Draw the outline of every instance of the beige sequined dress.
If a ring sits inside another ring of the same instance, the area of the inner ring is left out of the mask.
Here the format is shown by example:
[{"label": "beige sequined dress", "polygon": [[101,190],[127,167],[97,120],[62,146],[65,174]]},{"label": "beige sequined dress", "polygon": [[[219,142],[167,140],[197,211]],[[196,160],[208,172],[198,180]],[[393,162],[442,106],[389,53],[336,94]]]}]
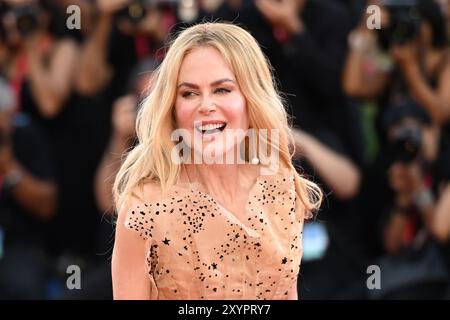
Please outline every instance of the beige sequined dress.
[{"label": "beige sequined dress", "polygon": [[293,173],[289,171],[277,174],[259,176],[249,193],[245,215],[239,219],[231,212],[222,206],[197,183],[178,185],[172,188],[162,200],[139,203],[132,207],[126,215],[125,226],[146,242],[147,254],[145,261],[151,282],[152,299],[286,299],[298,276],[302,252],[301,236],[304,216],[296,198]]}]

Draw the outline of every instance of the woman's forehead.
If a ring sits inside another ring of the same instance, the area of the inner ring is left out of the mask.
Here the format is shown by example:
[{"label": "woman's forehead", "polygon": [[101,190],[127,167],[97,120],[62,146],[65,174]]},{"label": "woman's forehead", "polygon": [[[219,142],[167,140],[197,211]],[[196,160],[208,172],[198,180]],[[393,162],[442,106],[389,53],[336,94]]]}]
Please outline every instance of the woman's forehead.
[{"label": "woman's forehead", "polygon": [[232,70],[219,51],[213,48],[196,48],[185,56],[182,62],[179,72],[179,82],[189,82],[198,81],[210,83],[217,80],[226,78],[235,80],[235,76]]}]

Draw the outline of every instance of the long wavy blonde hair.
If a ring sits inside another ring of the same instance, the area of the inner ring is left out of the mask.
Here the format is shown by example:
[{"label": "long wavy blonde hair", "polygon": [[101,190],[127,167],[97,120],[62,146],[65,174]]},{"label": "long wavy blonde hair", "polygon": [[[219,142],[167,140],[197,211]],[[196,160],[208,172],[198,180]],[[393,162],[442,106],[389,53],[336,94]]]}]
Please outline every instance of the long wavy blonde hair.
[{"label": "long wavy blonde hair", "polygon": [[272,67],[253,37],[241,27],[228,23],[207,22],[195,25],[180,32],[168,49],[164,60],[154,73],[153,84],[149,94],[142,104],[138,113],[136,125],[138,143],[127,155],[116,177],[113,189],[115,204],[118,211],[127,198],[135,195],[134,190],[148,181],[156,181],[164,192],[176,183],[180,173],[180,166],[171,160],[171,152],[177,142],[170,140],[172,131],[177,128],[174,116],[174,108],[178,75],[183,59],[187,54],[196,48],[208,46],[217,49],[233,71],[242,92],[246,99],[250,127],[257,129],[279,129],[279,138],[276,144],[269,141],[269,149],[278,150],[280,163],[285,167],[292,168],[295,173],[296,192],[308,216],[321,205],[322,195],[320,188],[297,173],[292,163],[292,157],[295,150],[287,113],[284,107],[284,100],[278,92],[276,82],[272,74]]}]

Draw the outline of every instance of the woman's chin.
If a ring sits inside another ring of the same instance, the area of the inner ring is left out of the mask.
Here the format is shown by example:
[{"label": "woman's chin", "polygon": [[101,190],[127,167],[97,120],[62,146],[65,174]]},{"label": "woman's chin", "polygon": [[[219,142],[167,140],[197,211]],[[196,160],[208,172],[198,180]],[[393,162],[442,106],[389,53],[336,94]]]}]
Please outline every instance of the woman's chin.
[{"label": "woman's chin", "polygon": [[203,164],[236,164],[236,159],[232,156],[237,153],[233,151],[237,146],[227,146],[221,141],[211,140],[213,141],[202,141],[202,145],[200,148],[196,147],[194,149],[197,155],[197,159],[201,158]]}]

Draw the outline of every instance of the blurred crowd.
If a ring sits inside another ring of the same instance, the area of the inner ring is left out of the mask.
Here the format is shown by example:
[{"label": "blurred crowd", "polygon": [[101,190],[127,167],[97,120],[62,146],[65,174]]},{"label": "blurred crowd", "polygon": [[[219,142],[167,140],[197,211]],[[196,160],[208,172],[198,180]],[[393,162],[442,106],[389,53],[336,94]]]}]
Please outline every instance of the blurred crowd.
[{"label": "blurred crowd", "polygon": [[[450,298],[450,0],[1,0],[0,5],[0,299],[111,299],[110,257],[114,241],[114,216],[111,187],[123,155],[135,142],[134,122],[139,104],[151,85],[152,73],[164,57],[166,41],[183,28],[202,21],[231,21],[247,29],[258,41],[271,64],[292,118],[296,148],[295,161],[299,171],[320,184],[327,196],[314,220],[306,222],[303,234],[303,255],[298,288],[301,299],[341,299]],[[78,265],[81,270],[81,290],[69,290],[66,285],[68,265]],[[71,30],[66,25],[67,9],[71,4],[81,7],[81,28]],[[380,29],[369,28],[367,22],[374,17],[372,4],[380,9]]]}]

